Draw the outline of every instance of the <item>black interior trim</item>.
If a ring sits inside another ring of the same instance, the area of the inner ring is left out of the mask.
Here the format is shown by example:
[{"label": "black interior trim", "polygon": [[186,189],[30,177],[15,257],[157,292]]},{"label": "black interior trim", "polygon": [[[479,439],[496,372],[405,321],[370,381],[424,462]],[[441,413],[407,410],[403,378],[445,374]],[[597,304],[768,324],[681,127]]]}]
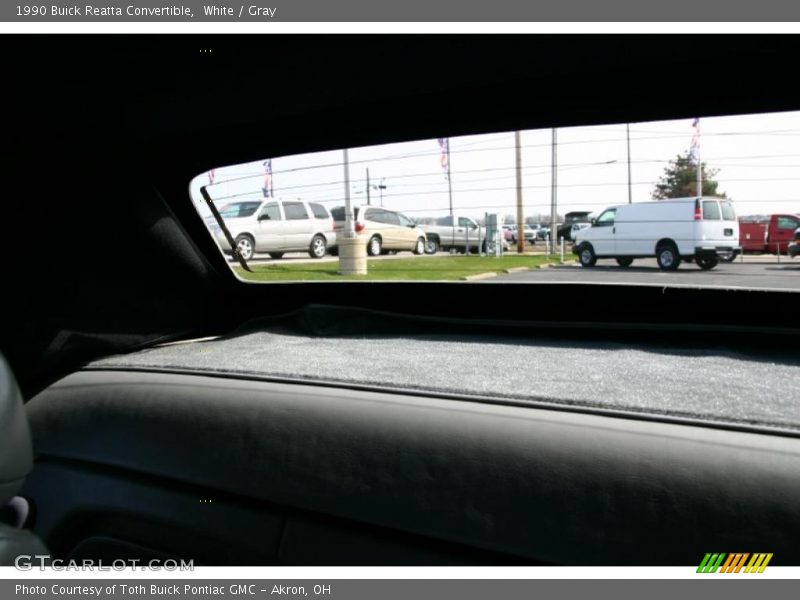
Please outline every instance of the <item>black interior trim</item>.
[{"label": "black interior trim", "polygon": [[[89,371],[73,374],[27,404],[38,455],[114,467],[341,519],[552,564],[689,565],[710,548],[743,548],[756,542],[789,564],[800,564],[796,540],[800,535],[800,506],[786,499],[800,497],[800,442],[797,438],[572,412],[407,395],[172,374]],[[82,486],[56,500],[102,512],[105,497],[131,498],[112,482]],[[24,490],[39,508],[37,531],[47,532],[46,515],[53,520],[66,511],[48,508],[50,491],[60,480],[37,463],[33,476],[42,478],[44,488]],[[425,561],[412,552],[406,555],[407,565]],[[178,511],[165,508],[166,519],[178,519]]]}]

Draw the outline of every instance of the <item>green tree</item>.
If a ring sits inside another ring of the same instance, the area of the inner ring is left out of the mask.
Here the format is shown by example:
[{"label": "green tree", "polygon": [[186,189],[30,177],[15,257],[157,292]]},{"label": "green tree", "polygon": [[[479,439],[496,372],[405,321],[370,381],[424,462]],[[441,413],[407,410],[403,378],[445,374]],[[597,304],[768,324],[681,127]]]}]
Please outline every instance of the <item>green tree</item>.
[{"label": "green tree", "polygon": [[[668,164],[663,175],[656,185],[652,195],[654,199],[682,198],[696,196],[697,190],[697,166],[688,153],[679,155]],[[718,169],[712,169],[707,167],[706,163],[701,163],[702,185],[702,196],[726,197],[726,193],[718,191],[718,182],[713,179],[718,174]]]}]

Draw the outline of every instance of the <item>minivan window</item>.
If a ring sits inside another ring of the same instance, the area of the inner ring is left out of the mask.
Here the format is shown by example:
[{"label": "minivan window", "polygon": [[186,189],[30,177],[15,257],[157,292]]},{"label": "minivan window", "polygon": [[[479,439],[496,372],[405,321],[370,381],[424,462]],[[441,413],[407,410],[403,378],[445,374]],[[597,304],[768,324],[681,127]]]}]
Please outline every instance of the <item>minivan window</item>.
[{"label": "minivan window", "polygon": [[402,214],[398,214],[399,220],[401,225],[405,227],[411,227],[415,224],[414,223],[411,219]]},{"label": "minivan window", "polygon": [[266,204],[259,217],[262,220],[281,220],[280,211],[277,202],[271,202]]},{"label": "minivan window", "polygon": [[252,216],[261,204],[260,200],[259,202],[237,202],[224,205],[219,212],[223,218],[238,218]]},{"label": "minivan window", "polygon": [[379,209],[371,208],[366,211],[365,216],[365,220],[369,220],[375,222],[386,224],[391,224],[392,220],[389,212]]},{"label": "minivan window", "polygon": [[402,225],[398,214],[393,212],[387,211],[383,211],[384,214],[382,222],[392,225]]},{"label": "minivan window", "polygon": [[320,219],[328,219],[329,217],[326,209],[322,205],[315,203],[309,203],[309,207],[310,207],[313,213],[315,218]]},{"label": "minivan window", "polygon": [[721,220],[721,215],[719,205],[716,201],[710,200],[706,200],[702,202],[703,212],[703,220]]},{"label": "minivan window", "polygon": [[375,208],[368,208],[364,210],[363,216],[363,220],[367,220],[375,222],[384,222],[383,217],[383,211]]},{"label": "minivan window", "polygon": [[308,215],[306,210],[302,203],[298,202],[284,202],[284,211],[287,220],[300,220],[307,219]]}]

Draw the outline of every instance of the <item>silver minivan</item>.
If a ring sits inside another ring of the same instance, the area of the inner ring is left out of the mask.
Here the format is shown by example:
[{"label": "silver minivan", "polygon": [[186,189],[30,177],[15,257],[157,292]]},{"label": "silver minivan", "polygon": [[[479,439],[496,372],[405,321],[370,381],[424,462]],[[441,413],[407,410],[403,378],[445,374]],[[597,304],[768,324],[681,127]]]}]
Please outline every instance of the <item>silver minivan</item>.
[{"label": "silver minivan", "polygon": [[[307,251],[312,258],[321,258],[325,256],[328,247],[335,244],[335,234],[333,230],[333,220],[327,208],[320,204],[311,202],[267,199],[263,200],[246,200],[228,203],[220,208],[220,213],[235,242],[242,257],[246,260],[251,259],[255,253],[267,253],[273,258],[279,259],[287,252]],[[215,220],[209,219],[209,228],[223,251],[227,253],[232,253],[230,245]]]}]

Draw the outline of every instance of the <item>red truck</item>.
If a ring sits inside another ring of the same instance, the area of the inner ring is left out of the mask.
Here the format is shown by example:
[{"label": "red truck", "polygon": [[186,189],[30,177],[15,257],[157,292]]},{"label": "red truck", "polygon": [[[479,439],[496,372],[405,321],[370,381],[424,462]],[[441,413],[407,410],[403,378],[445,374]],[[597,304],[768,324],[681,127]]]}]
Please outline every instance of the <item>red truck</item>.
[{"label": "red truck", "polygon": [[800,216],[792,214],[774,214],[763,216],[744,216],[739,218],[739,240],[743,253],[759,253],[786,254],[788,245],[794,238],[794,232],[800,225]]}]

